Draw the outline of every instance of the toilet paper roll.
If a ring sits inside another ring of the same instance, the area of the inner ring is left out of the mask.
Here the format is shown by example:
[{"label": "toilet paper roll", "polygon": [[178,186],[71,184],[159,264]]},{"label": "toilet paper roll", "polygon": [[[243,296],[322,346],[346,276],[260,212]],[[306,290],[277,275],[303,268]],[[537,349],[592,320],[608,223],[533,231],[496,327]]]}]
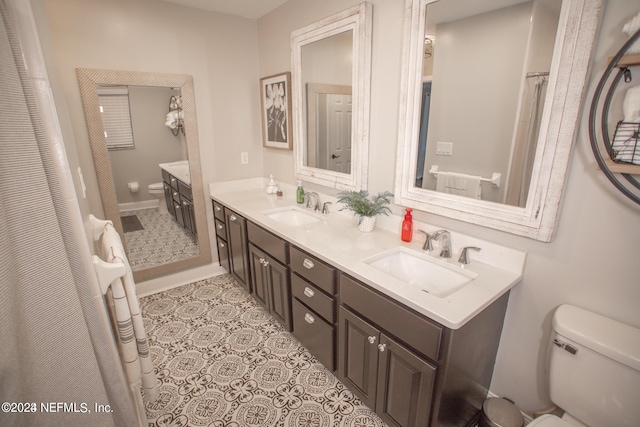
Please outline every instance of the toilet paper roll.
[{"label": "toilet paper roll", "polygon": [[135,193],[139,192],[139,183],[137,182],[132,182],[128,183],[129,192]]}]

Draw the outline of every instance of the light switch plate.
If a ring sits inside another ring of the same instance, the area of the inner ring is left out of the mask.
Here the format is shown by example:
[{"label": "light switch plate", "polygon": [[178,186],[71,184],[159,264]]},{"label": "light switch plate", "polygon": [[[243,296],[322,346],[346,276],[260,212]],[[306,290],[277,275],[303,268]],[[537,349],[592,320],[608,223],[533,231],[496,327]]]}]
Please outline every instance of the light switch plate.
[{"label": "light switch plate", "polygon": [[452,156],[453,147],[453,143],[449,142],[437,142],[436,145],[436,155]]}]

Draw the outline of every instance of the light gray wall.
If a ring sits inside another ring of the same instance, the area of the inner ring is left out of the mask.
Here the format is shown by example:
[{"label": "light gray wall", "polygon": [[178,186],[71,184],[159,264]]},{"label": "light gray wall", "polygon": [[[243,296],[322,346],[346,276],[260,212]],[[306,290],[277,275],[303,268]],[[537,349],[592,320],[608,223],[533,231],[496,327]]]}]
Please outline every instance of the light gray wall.
[{"label": "light gray wall", "polygon": [[[637,0],[608,0],[586,97],[587,107],[583,109],[576,145],[571,162],[556,238],[552,243],[544,243],[414,210],[414,218],[525,251],[528,255],[524,279],[512,290],[491,388],[493,392],[512,398],[528,412],[548,405],[549,400],[544,381],[544,360],[552,312],[560,304],[567,303],[580,306],[640,328],[640,312],[637,305],[640,300],[640,264],[637,259],[640,248],[640,208],[615,191],[597,167],[589,146],[587,127],[588,108],[594,88],[608,57],[613,55],[627,38],[621,32],[622,25],[638,13]],[[403,1],[371,0],[373,7],[373,33],[369,189],[373,193],[394,188],[403,22]],[[321,2],[290,0],[278,9],[258,20],[258,33],[260,56],[260,75],[268,75],[290,69],[289,35],[291,31],[357,4],[357,0],[328,0]],[[294,184],[292,153],[265,149],[264,158],[264,172],[275,174],[284,181]],[[393,207],[396,213],[401,214],[401,207]]]},{"label": "light gray wall", "polygon": [[[190,8],[159,0],[32,0],[40,5],[38,13],[52,40],[45,42],[53,52],[47,52],[52,67],[59,78],[60,91],[66,100],[68,114],[75,140],[75,147],[67,147],[69,151],[76,150],[77,159],[86,179],[88,210],[101,218],[103,214],[76,75],[76,68],[85,68],[185,74],[193,75],[203,183],[207,191],[209,182],[262,176],[262,145],[260,123],[257,21]],[[240,165],[240,152],[249,153],[249,165]],[[211,220],[209,226],[210,241],[214,242],[215,232]],[[211,203],[205,203],[208,218],[212,216]],[[214,260],[216,244],[212,244]]]},{"label": "light gray wall", "polygon": [[[156,199],[148,191],[148,185],[162,181],[161,170],[159,164],[187,159],[183,150],[185,139],[181,132],[175,137],[168,127],[164,125],[165,117],[168,112],[169,99],[173,95],[179,95],[179,91],[170,88],[130,86],[129,91],[130,109],[135,149],[109,150],[109,154],[118,204],[137,202]],[[128,188],[128,182],[138,182],[140,187],[139,193],[131,193]]]}]

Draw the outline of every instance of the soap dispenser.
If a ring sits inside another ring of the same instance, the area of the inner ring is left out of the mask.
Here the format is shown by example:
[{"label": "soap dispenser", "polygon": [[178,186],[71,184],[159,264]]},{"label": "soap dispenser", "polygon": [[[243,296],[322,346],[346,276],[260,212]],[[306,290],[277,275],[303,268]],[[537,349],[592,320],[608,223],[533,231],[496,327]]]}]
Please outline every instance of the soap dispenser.
[{"label": "soap dispenser", "polygon": [[407,208],[402,225],[401,237],[402,241],[409,242],[412,240],[413,230],[412,214],[411,216],[412,209]]},{"label": "soap dispenser", "polygon": [[302,186],[302,181],[298,179],[297,183],[296,200],[298,204],[300,204],[304,203],[304,190]]},{"label": "soap dispenser", "polygon": [[266,189],[267,194],[275,194],[278,190],[278,188],[274,180],[274,178],[273,174],[270,174],[270,181]]}]

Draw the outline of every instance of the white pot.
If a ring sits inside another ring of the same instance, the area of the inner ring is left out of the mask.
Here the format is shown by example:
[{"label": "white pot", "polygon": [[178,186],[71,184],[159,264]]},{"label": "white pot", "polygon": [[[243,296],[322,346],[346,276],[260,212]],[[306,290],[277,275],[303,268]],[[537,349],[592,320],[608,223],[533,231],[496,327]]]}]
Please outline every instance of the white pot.
[{"label": "white pot", "polygon": [[358,229],[363,232],[370,232],[374,229],[377,216],[368,217],[366,216],[361,216],[359,219],[358,225]]}]

